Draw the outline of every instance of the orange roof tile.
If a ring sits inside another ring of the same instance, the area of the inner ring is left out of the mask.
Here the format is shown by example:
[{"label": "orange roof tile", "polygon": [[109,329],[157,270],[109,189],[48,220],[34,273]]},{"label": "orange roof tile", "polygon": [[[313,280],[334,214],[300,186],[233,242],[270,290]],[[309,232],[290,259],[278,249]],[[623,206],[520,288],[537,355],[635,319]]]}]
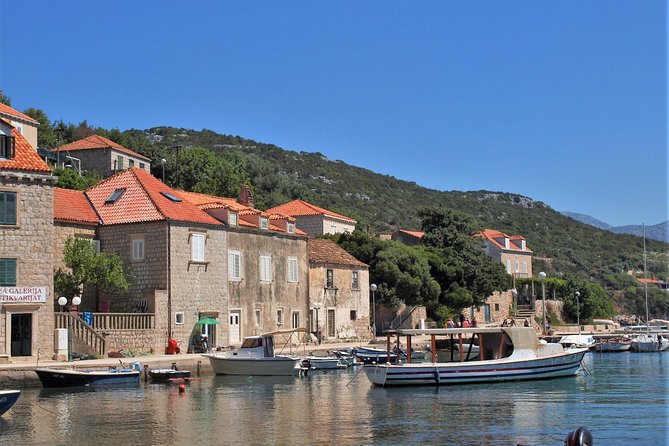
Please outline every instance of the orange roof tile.
[{"label": "orange roof tile", "polygon": [[413,231],[401,229],[398,229],[399,232],[405,233],[412,236],[420,239],[421,238],[425,235],[425,233],[420,231]]},{"label": "orange roof tile", "polygon": [[[8,160],[0,160],[0,168],[3,169],[40,172],[47,173],[51,173],[51,168],[45,163],[26,139],[21,134],[21,133],[12,126],[11,134],[15,139],[15,153],[13,158]],[[3,120],[2,121],[11,126],[11,125]]]},{"label": "orange roof tile", "polygon": [[5,115],[18,120],[26,121],[36,126],[40,125],[38,121],[31,117],[14,109],[6,104],[0,103],[0,115]]},{"label": "orange roof tile", "polygon": [[349,266],[368,267],[368,265],[358,260],[338,245],[330,240],[326,239],[309,239],[307,246],[308,258],[310,263],[319,264],[347,265]]},{"label": "orange roof tile", "polygon": [[151,159],[123,146],[109,139],[96,134],[85,138],[66,144],[52,150],[66,151],[89,150],[112,148],[130,155],[150,161]]},{"label": "orange roof tile", "polygon": [[207,209],[224,208],[237,212],[239,212],[250,208],[246,205],[242,205],[232,198],[220,197],[212,195],[200,193],[183,191],[180,190],[179,193],[196,206],[203,210]]},{"label": "orange roof tile", "polygon": [[87,199],[83,191],[71,190],[59,188],[54,188],[54,221],[70,222],[87,225],[98,225],[98,217],[90,203]]},{"label": "orange roof tile", "polygon": [[323,208],[317,206],[302,200],[297,199],[292,201],[267,210],[266,212],[270,214],[277,213],[293,216],[312,215],[322,215],[341,219],[350,222],[354,224],[358,222],[350,218]]},{"label": "orange roof tile", "polygon": [[[142,169],[136,168],[129,168],[88,189],[85,193],[105,225],[112,224],[167,220],[180,221],[216,225],[223,224],[182,197],[179,192],[174,190]],[[113,203],[105,203],[115,191],[123,188],[123,194]],[[162,193],[168,193],[183,200],[175,203]]]}]

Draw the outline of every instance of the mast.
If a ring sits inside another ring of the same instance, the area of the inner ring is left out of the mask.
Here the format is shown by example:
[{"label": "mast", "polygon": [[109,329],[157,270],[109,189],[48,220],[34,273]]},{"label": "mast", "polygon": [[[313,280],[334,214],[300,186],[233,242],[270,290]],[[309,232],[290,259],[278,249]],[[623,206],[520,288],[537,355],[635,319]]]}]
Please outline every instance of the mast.
[{"label": "mast", "polygon": [[645,227],[645,223],[643,223],[643,255],[644,277],[644,283],[645,301],[646,315],[647,331],[649,331],[649,318],[648,295],[647,279],[646,256],[646,248]]}]

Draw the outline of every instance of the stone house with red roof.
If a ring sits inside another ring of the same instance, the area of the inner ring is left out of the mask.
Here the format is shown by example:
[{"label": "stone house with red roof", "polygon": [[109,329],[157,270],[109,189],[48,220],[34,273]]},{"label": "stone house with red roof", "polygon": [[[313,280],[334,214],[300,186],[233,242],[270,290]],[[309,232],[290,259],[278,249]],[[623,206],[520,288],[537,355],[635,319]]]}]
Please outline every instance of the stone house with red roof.
[{"label": "stone house with red roof", "polygon": [[420,231],[414,231],[402,229],[398,229],[392,232],[391,239],[397,241],[398,241],[406,245],[413,246],[421,244],[421,241],[425,233]]},{"label": "stone house with red roof", "polygon": [[79,160],[78,168],[83,171],[97,171],[101,173],[104,178],[108,177],[127,168],[136,167],[146,171],[150,172],[151,159],[104,137],[97,135],[92,135],[85,138],[54,148],[53,151],[59,154],[58,158],[63,160],[63,154],[75,160]]},{"label": "stone house with red roof", "polygon": [[[86,231],[97,217],[96,237],[102,251],[120,255],[131,278],[131,289],[119,295],[100,295],[98,301],[85,295],[79,310],[95,312],[100,321],[104,312],[153,315],[152,330],[106,331],[111,346],[158,351],[165,347],[168,339],[176,339],[184,350],[193,346],[193,341],[200,332],[208,336],[210,345],[214,347],[239,344],[243,337],[280,328],[305,327],[308,323],[308,267],[305,234],[291,225],[292,231],[282,230],[295,222],[289,218],[271,220],[269,215],[226,198],[174,190],[143,170],[131,167],[82,192],[58,191],[55,218],[59,227],[59,245],[73,232],[90,236]],[[219,323],[197,324],[203,318],[215,319]],[[85,211],[87,202],[92,212]]]},{"label": "stone house with red roof", "polygon": [[317,237],[324,234],[332,234],[348,232],[352,232],[355,228],[357,222],[350,218],[326,209],[317,206],[302,200],[298,199],[267,210],[267,213],[290,216],[296,218],[296,226],[311,237]]},{"label": "stone house with red roof", "polygon": [[334,242],[326,239],[310,239],[308,243],[309,271],[309,297],[311,309],[311,320],[310,331],[325,340],[360,338],[371,338],[370,310],[369,265],[359,261]]},{"label": "stone house with red roof", "polygon": [[[54,344],[54,307],[53,292],[54,248],[53,201],[56,178],[51,175],[51,169],[38,155],[35,149],[13,122],[0,116],[0,139],[2,143],[0,156],[0,361],[28,360],[33,361],[38,357],[38,352],[52,352]],[[6,114],[7,107],[1,108]]]},{"label": "stone house with red roof", "polygon": [[515,277],[519,277],[523,278],[532,277],[532,259],[533,251],[528,248],[524,237],[519,235],[514,236],[510,236],[500,231],[492,229],[486,229],[475,235],[484,239],[484,250],[489,256],[505,265],[507,273]]}]

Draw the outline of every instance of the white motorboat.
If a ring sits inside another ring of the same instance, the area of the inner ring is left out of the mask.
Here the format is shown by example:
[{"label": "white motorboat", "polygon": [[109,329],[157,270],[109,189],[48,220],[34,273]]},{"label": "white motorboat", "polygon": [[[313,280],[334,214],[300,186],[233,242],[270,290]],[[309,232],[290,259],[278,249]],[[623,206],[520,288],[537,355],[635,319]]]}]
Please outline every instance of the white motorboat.
[{"label": "white motorboat", "polygon": [[579,335],[567,335],[563,337],[557,342],[566,348],[573,347],[592,348],[595,346],[596,342],[593,336],[587,335],[577,334]]},{"label": "white motorboat", "polygon": [[650,332],[648,333],[641,334],[631,340],[631,350],[635,352],[661,352],[669,349],[669,338],[665,335]]},{"label": "white motorboat", "polygon": [[409,360],[403,363],[395,364],[384,363],[364,366],[365,373],[372,384],[379,386],[438,385],[473,383],[480,383],[555,378],[575,375],[580,368],[583,357],[588,350],[587,348],[564,348],[560,344],[541,343],[533,327],[498,327],[494,328],[470,328],[410,330],[396,330],[397,337],[405,335],[409,344],[411,335],[431,335],[433,348],[436,344],[435,336],[450,336],[452,343],[455,338],[460,343],[465,336],[478,339],[479,353],[477,359],[467,361],[463,356],[459,361],[445,362],[436,362],[436,353],[432,353],[432,362],[413,363]]},{"label": "white motorboat", "polygon": [[344,369],[348,367],[348,363],[345,363],[336,356],[324,356],[310,355],[304,357],[301,362],[301,365],[306,368],[313,370],[325,370]]},{"label": "white motorboat", "polygon": [[302,358],[292,355],[276,355],[274,351],[274,335],[281,333],[306,333],[306,329],[287,330],[254,336],[245,337],[242,346],[236,350],[225,352],[219,352],[202,355],[209,359],[215,374],[228,375],[271,376],[281,376],[296,375],[299,370],[298,364]]},{"label": "white motorboat", "polygon": [[600,352],[620,352],[629,351],[631,347],[631,339],[627,336],[620,336],[616,337],[599,341],[595,345],[595,351]]}]

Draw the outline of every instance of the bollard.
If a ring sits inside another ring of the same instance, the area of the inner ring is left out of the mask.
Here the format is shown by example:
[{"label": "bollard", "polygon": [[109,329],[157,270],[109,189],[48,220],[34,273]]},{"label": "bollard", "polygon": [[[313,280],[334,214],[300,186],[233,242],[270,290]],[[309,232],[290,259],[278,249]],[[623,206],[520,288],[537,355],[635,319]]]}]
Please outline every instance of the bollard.
[{"label": "bollard", "polygon": [[197,361],[197,376],[200,377],[201,367],[201,361]]},{"label": "bollard", "polygon": [[143,369],[144,367],[144,381],[147,382],[148,380],[148,364],[144,364]]}]

